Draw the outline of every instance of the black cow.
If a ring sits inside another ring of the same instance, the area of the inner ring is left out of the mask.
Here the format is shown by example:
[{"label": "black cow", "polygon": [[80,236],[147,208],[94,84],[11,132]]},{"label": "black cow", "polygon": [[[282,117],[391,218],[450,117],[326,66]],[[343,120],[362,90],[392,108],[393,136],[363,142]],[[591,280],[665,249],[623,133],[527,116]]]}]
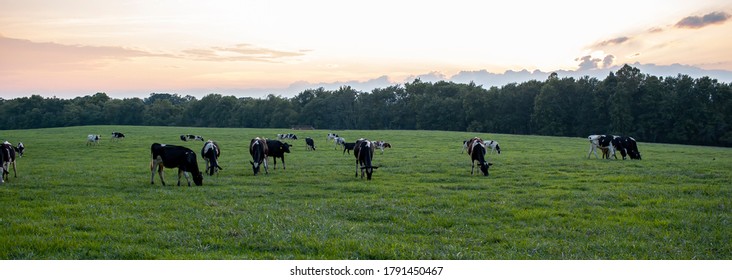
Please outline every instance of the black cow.
[{"label": "black cow", "polygon": [[0,154],[2,154],[0,161],[2,164],[2,172],[0,182],[8,181],[10,165],[12,165],[14,173],[14,177],[18,178],[17,177],[16,164],[16,155],[15,150],[11,144],[7,141],[0,145]]},{"label": "black cow", "polygon": [[200,141],[204,141],[204,139],[202,136],[198,135],[184,134],[186,135],[180,135],[180,139],[183,141],[187,141],[189,140],[196,141],[196,140]]},{"label": "black cow", "polygon": [[[343,146],[344,148],[343,153],[344,155],[347,151],[350,155],[350,151],[355,149],[355,147],[356,143],[345,143],[344,141]],[[355,154],[355,151],[354,152]]]},{"label": "black cow", "polygon": [[358,172],[360,168],[361,172],[361,178],[363,179],[365,172],[367,180],[371,180],[373,171],[378,168],[372,164],[373,154],[374,154],[375,146],[371,141],[364,139],[360,139],[355,142],[354,155],[356,159],[356,177],[358,177]]},{"label": "black cow", "polygon": [[306,149],[309,150],[315,150],[314,141],[312,138],[308,137],[305,139],[306,145]]},{"label": "black cow", "polygon": [[284,153],[290,153],[290,146],[288,143],[284,143],[278,140],[266,140],[268,151],[267,156],[273,157],[273,168],[276,169],[276,159],[281,157],[283,169],[286,169]]},{"label": "black cow", "polygon": [[259,172],[260,166],[264,165],[265,173],[268,174],[267,156],[268,152],[268,147],[266,141],[262,138],[256,137],[250,141],[249,148],[250,153],[253,161],[250,162],[253,168],[254,175],[256,176]]},{"label": "black cow", "polygon": [[164,167],[171,168],[178,168],[178,187],[180,184],[181,172],[185,177],[189,186],[191,185],[188,173],[191,173],[195,185],[201,186],[203,178],[202,174],[199,170],[196,159],[196,154],[189,148],[178,146],[155,143],[151,145],[151,153],[152,157],[151,164],[151,184],[154,184],[154,180],[155,170],[157,169],[163,186],[165,186],[163,171]]},{"label": "black cow", "polygon": [[123,133],[119,132],[112,132],[112,134],[111,139],[116,140],[124,139],[125,137],[125,135]]},{"label": "black cow", "polygon": [[636,140],[634,138],[630,137],[621,137],[621,140],[626,151],[631,160],[635,159],[640,160],[641,160],[641,155],[638,149]]},{"label": "black cow", "polygon": [[219,147],[217,143],[209,139],[204,145],[201,150],[201,154],[206,164],[206,168],[204,172],[209,174],[211,176],[219,170],[224,170],[218,164],[218,159],[221,153]]},{"label": "black cow", "polygon": [[492,163],[488,163],[485,159],[486,152],[485,143],[481,138],[475,137],[467,142],[467,146],[468,154],[471,158],[471,175],[475,174],[474,173],[475,162],[477,161],[480,169],[484,176],[489,176],[489,167],[493,165]]}]

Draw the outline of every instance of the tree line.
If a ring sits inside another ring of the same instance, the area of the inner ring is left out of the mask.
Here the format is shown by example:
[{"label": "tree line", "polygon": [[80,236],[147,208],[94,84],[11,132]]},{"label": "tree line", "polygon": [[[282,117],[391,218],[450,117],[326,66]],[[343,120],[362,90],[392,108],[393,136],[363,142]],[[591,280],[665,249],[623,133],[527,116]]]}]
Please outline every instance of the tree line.
[{"label": "tree line", "polygon": [[152,93],[146,98],[113,99],[102,93],[70,99],[46,98],[37,95],[7,100],[0,98],[0,130],[90,125],[127,125],[217,127],[284,128],[300,125],[333,130],[359,129],[368,130],[396,129],[403,130],[436,130],[577,137],[585,137],[590,134],[608,134],[634,136],[638,141],[720,146],[732,146],[732,87],[709,77],[694,78],[681,74],[675,77],[659,77],[641,73],[639,69],[627,65],[601,80],[587,76],[577,79],[571,77],[561,78],[553,72],[545,81],[534,80],[485,89],[473,83],[461,84],[450,82],[424,82],[418,79],[412,82],[363,92],[346,85],[336,90],[308,89],[290,98],[272,95],[262,98],[224,96],[212,93],[201,98],[165,93]]}]

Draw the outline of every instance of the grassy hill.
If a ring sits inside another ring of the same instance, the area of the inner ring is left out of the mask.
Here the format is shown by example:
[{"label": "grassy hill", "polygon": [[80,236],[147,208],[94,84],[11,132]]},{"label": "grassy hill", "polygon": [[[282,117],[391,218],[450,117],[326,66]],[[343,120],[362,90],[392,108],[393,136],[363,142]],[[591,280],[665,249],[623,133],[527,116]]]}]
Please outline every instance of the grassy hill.
[{"label": "grassy hill", "polygon": [[[18,176],[0,185],[0,259],[728,259],[732,258],[732,149],[725,148],[639,143],[643,161],[587,159],[589,144],[586,139],[435,131],[335,131],[350,142],[361,137],[390,142],[394,148],[375,152],[376,169],[372,182],[355,177],[355,159],[324,139],[329,130],[300,131],[265,129],[97,126],[0,131],[0,140],[25,143],[27,154],[18,160]],[[203,142],[182,142],[178,135],[191,133],[218,141],[222,150],[220,165],[225,169],[213,177],[205,175],[203,187],[175,186],[177,170],[166,169],[166,187],[155,177],[155,185],[150,185],[150,145],[155,142],[188,146],[198,154],[200,168],[205,166],[200,154]],[[295,145],[286,157],[287,169],[283,170],[280,162],[265,175],[253,176],[247,146],[250,139],[257,136],[274,138],[277,133],[295,132],[301,140],[285,141]],[[473,136],[500,141],[503,154],[487,156],[493,164],[488,177],[470,175],[470,158],[461,152],[463,140]],[[102,142],[96,146],[86,146],[86,134],[102,134]],[[317,151],[306,151],[304,139],[307,135],[315,139]],[[128,139],[110,142],[111,131],[122,131]]]}]

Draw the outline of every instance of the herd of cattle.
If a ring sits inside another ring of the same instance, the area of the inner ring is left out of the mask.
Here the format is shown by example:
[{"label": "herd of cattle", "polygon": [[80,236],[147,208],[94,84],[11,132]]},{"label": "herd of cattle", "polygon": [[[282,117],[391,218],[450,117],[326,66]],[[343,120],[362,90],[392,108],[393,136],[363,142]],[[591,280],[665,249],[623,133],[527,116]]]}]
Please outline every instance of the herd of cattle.
[{"label": "herd of cattle", "polygon": [[[217,163],[221,153],[219,145],[213,140],[206,141],[199,135],[184,134],[179,137],[182,141],[205,141],[200,153],[205,162],[205,169],[202,173],[198,167],[196,153],[187,147],[155,143],[151,144],[151,184],[154,184],[155,170],[159,175],[161,183],[165,185],[163,168],[178,168],[178,186],[182,175],[186,178],[189,187],[191,178],[197,186],[203,185],[203,173],[213,176],[216,172],[224,169]],[[371,180],[374,170],[380,168],[373,165],[373,157],[375,149],[380,149],[382,155],[385,148],[392,148],[388,142],[380,141],[372,141],[362,138],[352,142],[346,142],[345,138],[333,133],[328,133],[326,140],[333,141],[336,150],[342,146],[343,154],[353,152],[356,168],[356,178],[360,173],[362,179]],[[628,156],[632,159],[640,160],[641,156],[635,139],[631,137],[608,135],[589,135],[588,139],[590,143],[588,158],[594,153],[598,159],[597,150],[601,150],[603,159],[618,158],[616,152],[620,151],[623,161]],[[249,143],[249,151],[252,158],[250,162],[254,175],[259,174],[263,166],[265,174],[268,174],[268,157],[273,157],[273,167],[276,168],[277,158],[281,159],[283,169],[286,169],[285,154],[290,152],[290,144],[277,140],[255,137]],[[494,153],[501,154],[501,148],[497,141],[489,140],[483,140],[478,137],[463,141],[463,154],[466,150],[471,159],[471,175],[474,174],[475,166],[477,161],[478,167],[485,177],[489,175],[489,167],[493,165],[487,161],[486,156],[489,149]],[[16,163],[16,155],[22,158],[25,148],[21,141],[15,147],[6,140],[0,147],[0,162],[2,162],[2,176],[0,176],[0,184],[8,179],[10,166],[17,178]],[[91,134],[87,136],[87,145],[95,145],[99,143],[101,135]],[[277,134],[277,139],[287,139],[298,140],[297,135],[291,134]],[[305,140],[307,150],[315,150],[314,140],[308,136]],[[125,139],[125,134],[118,132],[113,132],[110,139],[117,140]]]}]

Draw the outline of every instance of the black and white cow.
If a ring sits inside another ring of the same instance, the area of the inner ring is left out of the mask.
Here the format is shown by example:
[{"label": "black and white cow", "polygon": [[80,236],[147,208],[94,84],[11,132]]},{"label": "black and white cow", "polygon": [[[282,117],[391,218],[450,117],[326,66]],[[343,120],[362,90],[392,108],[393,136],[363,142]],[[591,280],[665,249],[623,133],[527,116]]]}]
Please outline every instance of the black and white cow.
[{"label": "black and white cow", "polygon": [[497,154],[501,154],[501,150],[498,142],[493,140],[485,140],[484,143],[487,149],[489,146],[491,150],[491,154],[492,156],[493,152],[497,152]]},{"label": "black and white cow", "polygon": [[312,138],[308,137],[305,139],[306,145],[306,150],[310,150],[314,151],[315,149],[314,140]]},{"label": "black and white cow", "polygon": [[635,159],[640,160],[641,160],[641,155],[638,149],[636,140],[635,139],[631,137],[626,137],[624,136],[620,139],[623,145],[623,146],[631,160]]},{"label": "black and white cow", "polygon": [[112,134],[111,139],[114,140],[120,140],[125,138],[125,135],[123,133],[119,132],[112,132]]},{"label": "black and white cow", "polygon": [[364,139],[360,139],[355,142],[354,155],[356,159],[356,177],[358,177],[358,172],[360,168],[361,172],[361,178],[364,179],[364,172],[368,180],[371,180],[373,171],[379,167],[373,166],[372,161],[375,147],[371,141]]},{"label": "black and white cow", "polygon": [[212,176],[219,170],[223,170],[218,163],[218,159],[221,153],[219,146],[215,141],[209,140],[204,145],[201,150],[201,154],[206,163],[206,167],[204,172]]},{"label": "black and white cow", "polygon": [[467,148],[468,154],[471,158],[471,175],[475,174],[474,173],[475,162],[477,161],[480,169],[484,176],[489,176],[489,167],[493,165],[492,163],[488,163],[485,159],[486,152],[487,152],[486,148],[485,143],[482,139],[476,137],[467,141]]},{"label": "black and white cow", "polygon": [[338,134],[332,133],[328,133],[327,136],[327,141],[338,138],[339,136]]},{"label": "black and white cow", "polygon": [[187,140],[198,141],[204,141],[204,139],[202,136],[198,135],[184,134],[186,135],[180,135],[180,139],[183,141],[189,141]]},{"label": "black and white cow", "polygon": [[289,139],[296,140],[298,139],[296,135],[294,134],[288,133],[290,134],[277,134],[278,139]]},{"label": "black and white cow", "polygon": [[631,137],[608,135],[589,135],[588,139],[590,143],[590,149],[588,153],[588,157],[589,159],[593,151],[597,159],[597,149],[601,150],[603,154],[603,158],[609,159],[611,157],[617,158],[616,152],[619,151],[623,159],[626,159],[626,155],[630,155],[631,159],[640,159],[640,154],[637,149],[637,142]]},{"label": "black and white cow", "polygon": [[390,144],[390,143],[383,141],[375,141],[373,142],[376,148],[380,149],[382,155],[384,153],[384,149],[386,148],[390,148],[392,147]]},{"label": "black and white cow", "polygon": [[2,155],[0,160],[2,163],[2,175],[0,181],[1,182],[7,181],[9,176],[9,171],[11,164],[14,172],[14,177],[18,178],[17,177],[16,164],[16,155],[15,150],[9,142],[5,141],[4,143],[0,144],[0,152]]},{"label": "black and white cow", "polygon": [[337,137],[333,139],[335,140],[334,141],[335,147],[334,149],[338,149],[338,146],[343,146],[345,143],[345,138],[341,137]]},{"label": "black and white cow", "polygon": [[265,174],[268,174],[268,167],[267,163],[268,147],[265,139],[257,137],[250,141],[249,148],[250,154],[252,157],[252,161],[249,162],[252,166],[255,177],[259,172],[261,166],[264,164]]},{"label": "black and white cow", "polygon": [[273,168],[276,169],[276,164],[277,158],[281,158],[283,169],[286,169],[284,153],[290,153],[290,146],[288,143],[284,143],[278,140],[266,140],[268,150],[267,157],[273,157]]},{"label": "black and white cow", "polygon": [[100,135],[90,134],[87,136],[87,140],[86,145],[96,145],[101,140],[101,136]]},{"label": "black and white cow", "polygon": [[343,152],[343,154],[346,154],[348,152],[349,155],[350,153],[351,152],[349,151],[354,150],[356,143],[345,143],[345,142],[341,144],[344,147]]},{"label": "black and white cow", "polygon": [[189,186],[191,185],[188,173],[191,173],[195,185],[200,186],[202,185],[203,177],[197,164],[196,155],[191,149],[179,146],[155,143],[151,145],[151,184],[154,184],[155,170],[157,169],[162,185],[165,186],[164,175],[163,171],[164,167],[171,168],[178,168],[178,186],[180,186],[180,181],[181,175],[184,175],[187,181]]},{"label": "black and white cow", "polygon": [[24,149],[24,144],[21,142],[18,143],[18,144],[14,149],[20,158],[21,157],[22,157],[24,153],[25,147]]}]

